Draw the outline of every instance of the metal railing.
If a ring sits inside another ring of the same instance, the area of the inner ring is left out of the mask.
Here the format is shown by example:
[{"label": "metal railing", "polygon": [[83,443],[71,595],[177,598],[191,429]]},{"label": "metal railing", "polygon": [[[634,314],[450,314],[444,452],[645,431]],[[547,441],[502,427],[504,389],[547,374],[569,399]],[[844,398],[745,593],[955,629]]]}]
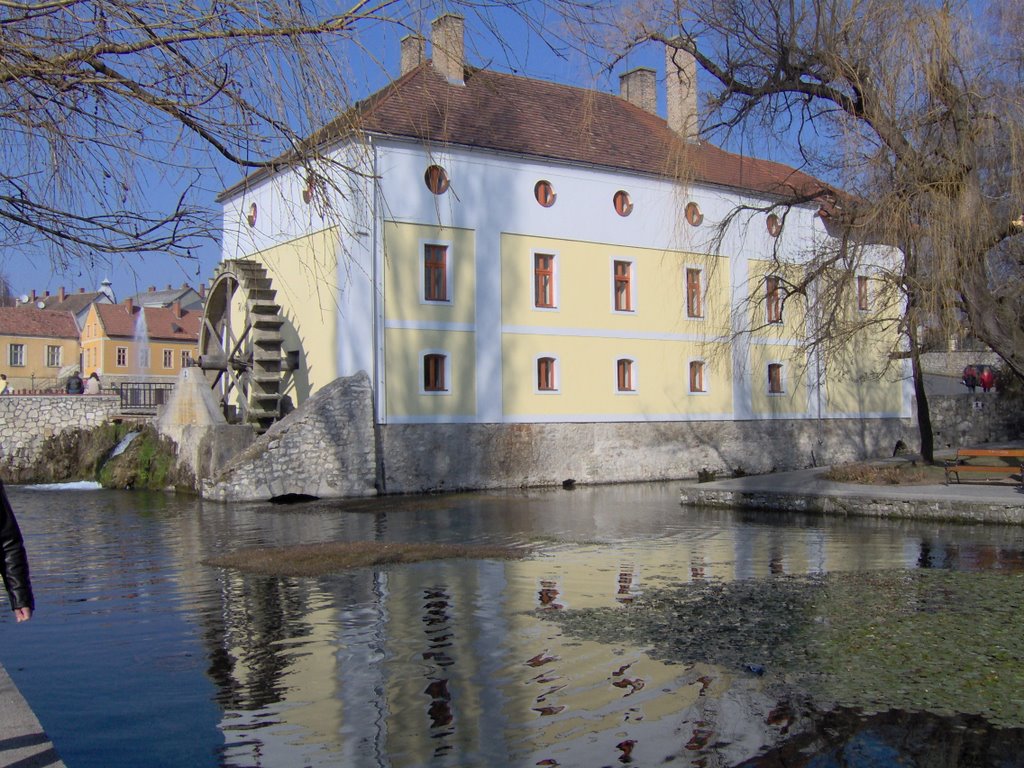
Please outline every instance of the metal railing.
[{"label": "metal railing", "polygon": [[125,413],[144,414],[156,414],[158,406],[165,404],[169,400],[171,392],[175,389],[175,384],[163,382],[121,382],[118,386],[120,397],[120,410]]}]

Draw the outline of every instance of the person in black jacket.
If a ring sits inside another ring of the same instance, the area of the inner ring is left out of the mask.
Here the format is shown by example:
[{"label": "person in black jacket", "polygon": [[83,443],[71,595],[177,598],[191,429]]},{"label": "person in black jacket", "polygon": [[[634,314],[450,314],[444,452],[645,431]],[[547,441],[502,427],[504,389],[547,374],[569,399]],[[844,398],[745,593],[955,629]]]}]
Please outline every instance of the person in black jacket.
[{"label": "person in black jacket", "polygon": [[0,574],[9,597],[17,622],[29,621],[35,606],[30,580],[28,560],[22,535],[2,482],[0,482]]}]

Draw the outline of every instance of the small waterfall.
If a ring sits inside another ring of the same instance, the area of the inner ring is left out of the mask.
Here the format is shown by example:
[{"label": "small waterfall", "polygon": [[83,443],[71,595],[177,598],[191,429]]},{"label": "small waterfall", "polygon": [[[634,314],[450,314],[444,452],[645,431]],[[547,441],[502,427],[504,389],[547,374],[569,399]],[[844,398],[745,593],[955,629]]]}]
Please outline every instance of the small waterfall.
[{"label": "small waterfall", "polygon": [[123,453],[131,443],[141,432],[137,431],[133,431],[125,435],[119,442],[107,457],[107,461]]}]

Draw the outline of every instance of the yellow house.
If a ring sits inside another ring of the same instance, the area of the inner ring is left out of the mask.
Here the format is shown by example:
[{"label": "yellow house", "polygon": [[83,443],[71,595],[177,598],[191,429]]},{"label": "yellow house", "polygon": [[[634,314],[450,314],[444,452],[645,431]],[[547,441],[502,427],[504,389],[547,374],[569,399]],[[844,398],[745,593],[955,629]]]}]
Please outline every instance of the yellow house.
[{"label": "yellow house", "polygon": [[181,369],[190,365],[195,357],[199,325],[202,313],[196,310],[184,310],[178,301],[169,307],[140,307],[128,299],[118,304],[95,304],[91,307],[84,323],[81,336],[83,376],[95,371],[105,382],[114,379],[174,380]]},{"label": "yellow house", "polygon": [[0,346],[3,356],[0,372],[6,373],[10,391],[28,390],[33,391],[63,389],[63,377],[79,367],[79,335],[74,316],[69,312],[50,311],[31,307],[0,308]]}]

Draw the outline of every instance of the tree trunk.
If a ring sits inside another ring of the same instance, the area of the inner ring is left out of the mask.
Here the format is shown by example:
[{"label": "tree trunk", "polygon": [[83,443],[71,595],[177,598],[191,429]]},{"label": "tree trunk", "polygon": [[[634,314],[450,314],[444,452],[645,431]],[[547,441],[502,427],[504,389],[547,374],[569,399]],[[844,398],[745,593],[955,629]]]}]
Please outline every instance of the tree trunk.
[{"label": "tree trunk", "polygon": [[908,330],[911,349],[912,374],[914,385],[920,441],[920,454],[923,461],[930,464],[934,462],[934,441],[927,399],[920,362],[920,349],[917,336],[916,328],[912,322]]}]

